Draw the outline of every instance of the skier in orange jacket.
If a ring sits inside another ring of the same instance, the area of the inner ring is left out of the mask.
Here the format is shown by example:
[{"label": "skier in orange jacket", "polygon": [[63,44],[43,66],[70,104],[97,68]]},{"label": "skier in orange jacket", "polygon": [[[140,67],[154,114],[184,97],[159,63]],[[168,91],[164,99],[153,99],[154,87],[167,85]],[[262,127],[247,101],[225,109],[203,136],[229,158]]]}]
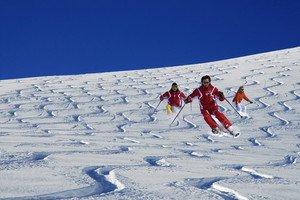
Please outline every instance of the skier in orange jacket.
[{"label": "skier in orange jacket", "polygon": [[236,93],[232,101],[235,103],[237,110],[240,114],[244,114],[247,115],[246,111],[246,107],[240,103],[244,100],[245,100],[251,103],[252,104],[253,102],[245,95],[244,91],[244,87],[242,86],[241,86]]}]

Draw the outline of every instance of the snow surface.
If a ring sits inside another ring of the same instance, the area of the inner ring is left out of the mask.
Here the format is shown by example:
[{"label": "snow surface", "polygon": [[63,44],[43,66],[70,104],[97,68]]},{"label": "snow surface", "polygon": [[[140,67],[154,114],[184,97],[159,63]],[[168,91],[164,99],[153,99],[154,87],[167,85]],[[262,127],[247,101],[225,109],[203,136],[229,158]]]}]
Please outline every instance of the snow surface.
[{"label": "snow surface", "polygon": [[[208,63],[173,67],[120,72],[65,76],[42,77],[0,81],[0,199],[176,199],[300,199],[300,171],[298,159],[300,152],[300,47],[291,49]],[[222,110],[242,132],[238,139],[225,135],[221,137],[213,136],[199,113],[199,107],[196,101],[184,108],[178,119],[169,127],[174,116],[167,116],[165,109],[166,101],[159,105],[158,110],[154,110],[159,101],[159,95],[169,89],[172,82],[177,82],[182,90],[187,94],[200,85],[201,76],[210,74],[214,84],[231,100],[238,87],[244,84],[246,94],[256,103],[246,106],[251,118],[241,119],[225,101],[220,103]]]}]

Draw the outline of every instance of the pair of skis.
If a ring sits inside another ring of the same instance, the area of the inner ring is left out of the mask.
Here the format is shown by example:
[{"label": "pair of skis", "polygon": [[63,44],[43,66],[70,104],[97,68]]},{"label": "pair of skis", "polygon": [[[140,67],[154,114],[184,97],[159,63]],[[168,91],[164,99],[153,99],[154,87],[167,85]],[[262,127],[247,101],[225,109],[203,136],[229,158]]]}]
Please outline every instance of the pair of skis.
[{"label": "pair of skis", "polygon": [[[235,111],[241,118],[245,117],[241,115],[236,109],[228,100],[226,97],[225,99],[228,103]],[[173,120],[170,125],[171,126],[178,116],[183,109],[186,104],[184,104]],[[157,110],[157,108],[161,102],[160,100],[160,102],[156,108]]]},{"label": "pair of skis", "polygon": [[[220,133],[213,133],[216,134],[221,134],[222,132],[227,133],[228,133],[234,137],[238,137],[240,134],[240,132],[239,131],[229,130],[227,129],[223,130],[219,128],[220,131],[217,131]],[[181,108],[177,114],[174,118],[170,125],[171,126],[177,118],[185,106],[187,104],[184,104]],[[241,118],[245,117],[241,115],[236,109],[228,100],[226,97],[225,99],[227,102],[235,111]],[[155,112],[162,101],[160,101],[156,107],[154,111]]]},{"label": "pair of skis", "polygon": [[240,131],[236,130],[236,128],[232,128],[231,126],[232,130],[227,129],[221,125],[219,125],[217,130],[215,131],[217,132],[213,132],[213,135],[220,136],[222,136],[224,134],[229,134],[235,138],[239,136],[240,135]]}]

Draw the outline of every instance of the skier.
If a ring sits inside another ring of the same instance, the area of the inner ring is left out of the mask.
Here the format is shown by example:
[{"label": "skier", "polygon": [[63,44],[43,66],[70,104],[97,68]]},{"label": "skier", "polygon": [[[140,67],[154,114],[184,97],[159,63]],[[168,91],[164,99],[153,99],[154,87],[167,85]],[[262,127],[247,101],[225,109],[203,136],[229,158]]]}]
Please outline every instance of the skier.
[{"label": "skier", "polygon": [[241,104],[242,100],[245,100],[251,103],[252,104],[253,102],[245,95],[244,91],[244,87],[242,86],[241,86],[236,93],[232,101],[235,103],[237,110],[242,116],[248,116],[248,114],[246,112],[246,108],[245,106]]},{"label": "skier", "polygon": [[172,85],[170,90],[166,92],[162,95],[160,97],[160,101],[163,101],[164,99],[168,99],[168,103],[166,106],[167,114],[171,114],[173,113],[182,106],[182,102],[185,98],[186,100],[186,95],[182,92],[179,89],[177,83],[174,82]]},{"label": "skier", "polygon": [[210,76],[206,75],[201,78],[201,86],[196,89],[189,95],[185,101],[186,104],[192,102],[193,98],[197,97],[199,101],[200,106],[200,110],[207,124],[211,127],[212,131],[212,133],[217,134],[221,132],[216,122],[212,117],[211,115],[214,115],[231,134],[234,135],[233,131],[232,124],[229,120],[219,109],[219,107],[216,101],[216,97],[217,98],[222,102],[225,98],[224,94],[211,84],[211,80]]}]

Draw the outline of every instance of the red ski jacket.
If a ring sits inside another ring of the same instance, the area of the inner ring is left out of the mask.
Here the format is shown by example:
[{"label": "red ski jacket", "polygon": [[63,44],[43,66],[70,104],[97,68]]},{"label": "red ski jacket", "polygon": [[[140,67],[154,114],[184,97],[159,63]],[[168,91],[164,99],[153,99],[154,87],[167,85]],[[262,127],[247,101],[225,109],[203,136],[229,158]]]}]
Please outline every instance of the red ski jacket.
[{"label": "red ski jacket", "polygon": [[218,109],[218,106],[216,102],[217,97],[221,102],[222,100],[223,102],[224,98],[220,93],[218,89],[212,85],[210,85],[207,87],[201,86],[193,91],[187,98],[186,103],[191,102],[193,98],[198,97],[201,111],[202,110],[213,110]]},{"label": "red ski jacket", "polygon": [[186,99],[186,97],[184,93],[178,90],[176,91],[171,90],[164,93],[164,94],[160,96],[160,100],[167,99],[168,99],[168,104],[172,105],[170,106],[181,107],[182,103],[182,100]]}]

